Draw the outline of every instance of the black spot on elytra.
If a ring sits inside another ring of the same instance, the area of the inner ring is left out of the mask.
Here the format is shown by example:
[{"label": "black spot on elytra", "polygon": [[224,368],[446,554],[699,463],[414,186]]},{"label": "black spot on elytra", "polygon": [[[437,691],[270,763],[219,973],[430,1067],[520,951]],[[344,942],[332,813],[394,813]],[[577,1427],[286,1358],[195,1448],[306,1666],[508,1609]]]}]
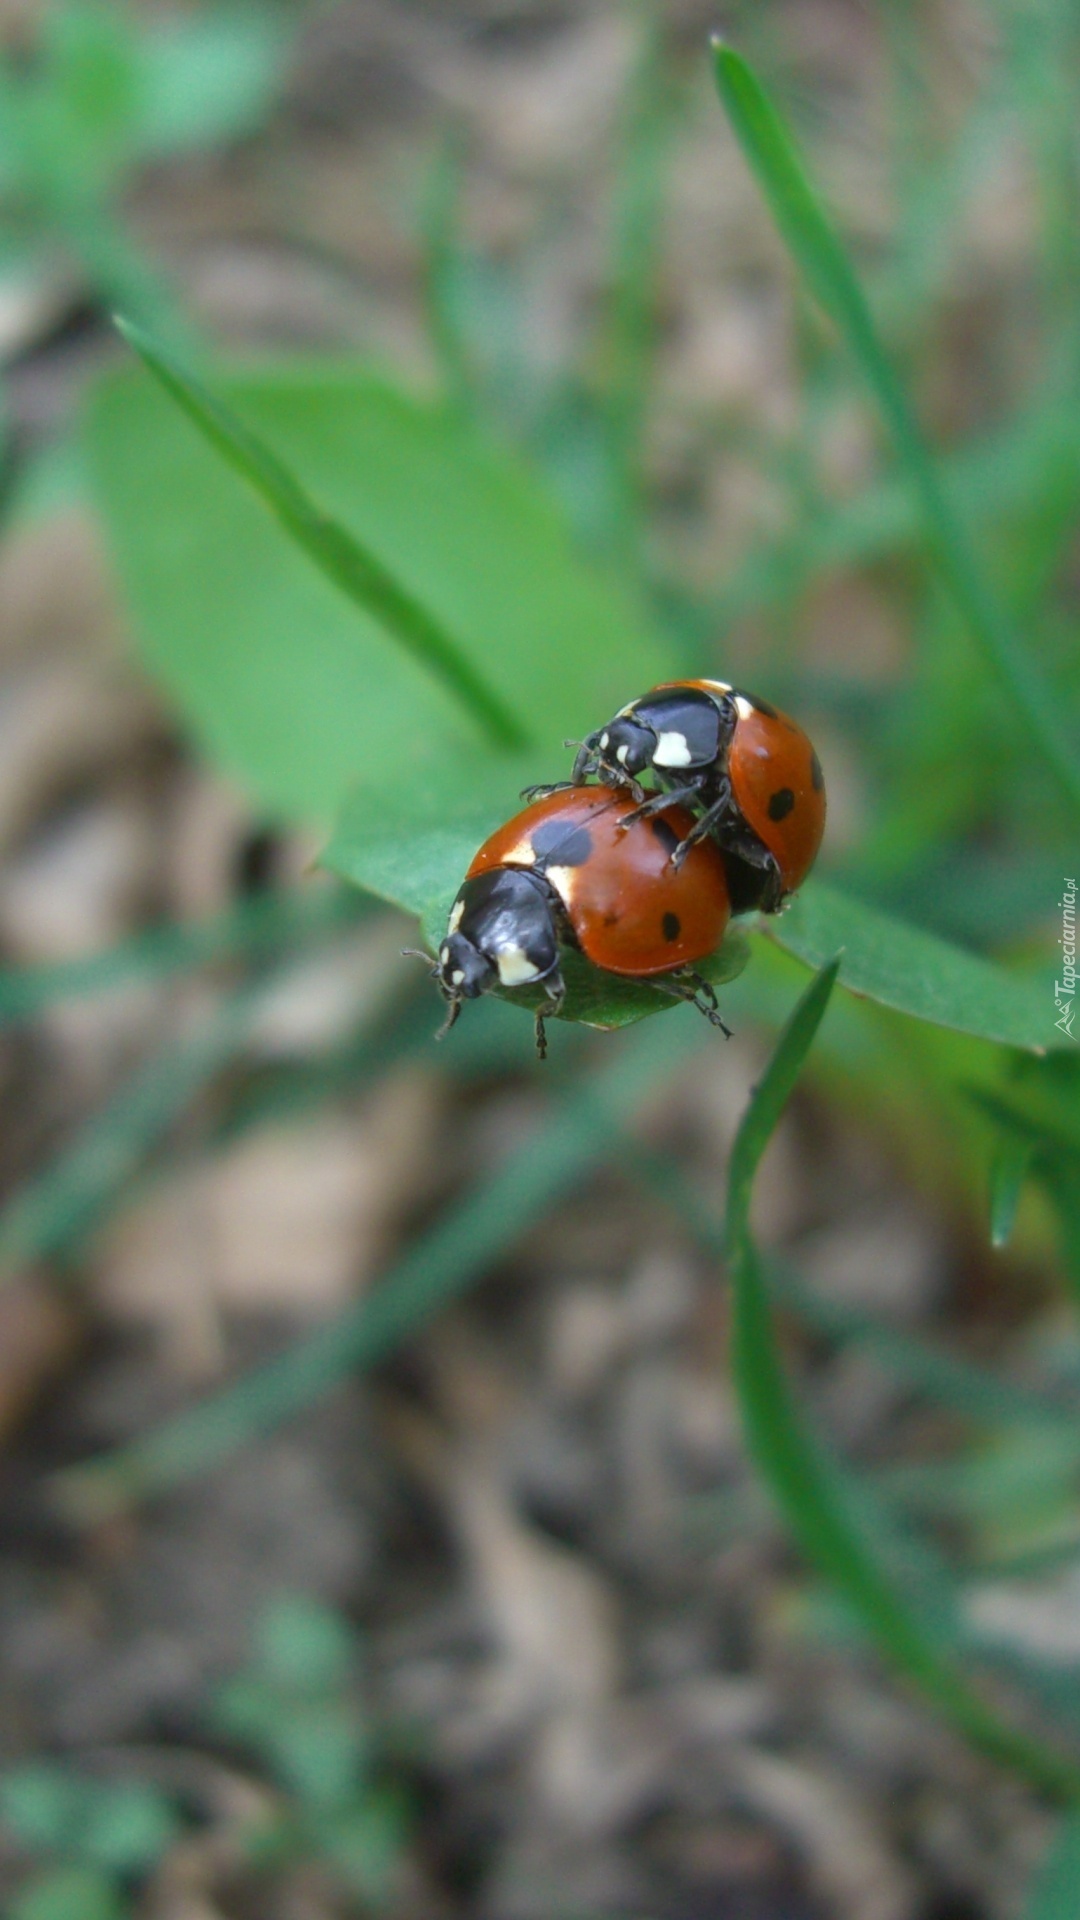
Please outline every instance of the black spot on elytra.
[{"label": "black spot on elytra", "polygon": [[774,792],[769,799],[767,810],[770,819],[775,822],[780,822],[789,815],[795,804],[795,797],[792,788],[784,787]]},{"label": "black spot on elytra", "polygon": [[819,792],[823,791],[824,785],[823,774],[820,761],[816,752],[812,749],[811,756],[811,780],[814,791]]},{"label": "black spot on elytra", "polygon": [[681,843],[678,835],[667,820],[662,815],[652,816],[649,823],[653,832],[669,854],[674,852]]},{"label": "black spot on elytra", "polygon": [[536,866],[542,868],[547,865],[575,867],[586,864],[594,849],[590,830],[582,824],[569,828],[555,817],[540,822],[531,832],[530,839]]},{"label": "black spot on elytra", "polygon": [[677,915],[672,912],[668,912],[663,915],[662,926],[663,937],[666,942],[676,942],[681,934],[681,924]]},{"label": "black spot on elytra", "polygon": [[749,696],[754,709],[767,717],[775,719],[779,717],[777,710],[768,702],[755,696]]}]

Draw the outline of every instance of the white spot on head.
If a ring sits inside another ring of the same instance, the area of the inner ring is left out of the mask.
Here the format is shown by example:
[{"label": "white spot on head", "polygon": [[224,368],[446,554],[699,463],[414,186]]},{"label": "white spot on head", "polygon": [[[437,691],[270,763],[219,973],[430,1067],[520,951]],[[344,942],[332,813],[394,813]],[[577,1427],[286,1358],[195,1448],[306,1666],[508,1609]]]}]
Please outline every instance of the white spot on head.
[{"label": "white spot on head", "polygon": [[740,694],[735,696],[735,706],[740,719],[748,720],[755,711],[752,703]]},{"label": "white spot on head", "polygon": [[463,971],[459,969],[455,969],[451,974],[451,981],[454,986],[459,986],[463,983],[465,976]]},{"label": "white spot on head", "polygon": [[464,908],[464,900],[459,898],[455,903],[450,914],[448,926],[448,933],[453,934],[457,932],[463,916]]},{"label": "white spot on head", "polygon": [[449,963],[450,955],[449,946],[443,945],[440,950],[440,962],[444,967]]},{"label": "white spot on head", "polygon": [[509,946],[497,955],[497,966],[500,982],[504,987],[510,988],[531,982],[538,977],[538,968],[519,947]]},{"label": "white spot on head", "polygon": [[677,731],[659,733],[656,748],[652,756],[654,765],[662,767],[686,767],[692,764],[692,756],[685,736]]},{"label": "white spot on head", "polygon": [[602,750],[606,750],[610,742],[610,734],[606,731],[601,735],[599,745]]},{"label": "white spot on head", "polygon": [[625,766],[629,751],[629,745],[625,743],[618,747],[616,754],[616,758],[619,763]]}]

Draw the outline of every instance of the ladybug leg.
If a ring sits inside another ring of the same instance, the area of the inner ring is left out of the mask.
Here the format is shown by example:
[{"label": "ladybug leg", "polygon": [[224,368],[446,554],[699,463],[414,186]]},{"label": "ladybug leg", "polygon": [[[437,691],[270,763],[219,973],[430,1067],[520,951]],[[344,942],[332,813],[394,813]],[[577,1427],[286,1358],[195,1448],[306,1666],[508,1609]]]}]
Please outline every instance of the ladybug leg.
[{"label": "ladybug leg", "polygon": [[[617,824],[618,832],[624,832],[634,823],[662,812],[670,806],[691,804],[699,798],[698,788],[692,786],[665,791],[655,792],[644,798],[633,810],[622,817]],[[689,844],[689,838],[681,844]]]},{"label": "ladybug leg", "polygon": [[719,1014],[717,998],[710,982],[687,966],[663,980],[654,978],[651,983],[657,990],[666,993],[671,997],[691,1004],[729,1039],[732,1033]]},{"label": "ladybug leg", "polygon": [[536,1049],[539,1059],[545,1060],[547,1056],[547,1044],[545,1023],[547,1019],[556,1018],[561,1012],[566,993],[565,984],[560,974],[556,974],[548,983],[548,1001],[535,1013],[535,1029]]},{"label": "ladybug leg", "polygon": [[775,913],[781,908],[785,897],[781,873],[775,857],[748,825],[734,815],[716,826],[715,837],[722,850],[727,856],[733,911],[740,912],[750,907],[766,913]]},{"label": "ladybug leg", "polygon": [[681,867],[692,847],[713,833],[720,825],[731,806],[730,784],[725,780],[718,796],[694,822],[688,833],[671,854],[671,864],[676,870]]},{"label": "ladybug leg", "polygon": [[520,790],[520,798],[530,803],[561,791],[571,790],[577,784],[573,781],[563,781],[557,783],[532,785]]}]

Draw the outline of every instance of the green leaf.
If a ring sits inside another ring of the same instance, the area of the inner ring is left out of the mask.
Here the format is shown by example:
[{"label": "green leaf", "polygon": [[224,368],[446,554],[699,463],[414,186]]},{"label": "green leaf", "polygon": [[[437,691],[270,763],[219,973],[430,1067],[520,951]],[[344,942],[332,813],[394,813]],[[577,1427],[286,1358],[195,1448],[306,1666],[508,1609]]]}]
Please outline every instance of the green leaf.
[{"label": "green leaf", "polygon": [[320,1694],[344,1685],[353,1665],[354,1643],[348,1627],[337,1613],[301,1595],[285,1595],[267,1607],[256,1629],[259,1666],[272,1683],[286,1692],[302,1696]]},{"label": "green leaf", "polygon": [[213,394],[135,326],[118,319],[118,329],[167,392],[217,452],[252,487],[296,544],[333,584],[444,683],[473,716],[493,745],[512,749],[528,740],[528,727],[474,669],[453,633],[349,530],[318,507],[286,465],[217,395]]},{"label": "green leaf", "polygon": [[251,9],[246,11],[218,11],[179,17],[145,31],[137,52],[140,83],[139,147],[141,155],[162,156],[197,150],[256,131],[270,109],[282,77],[288,38],[283,22],[268,11]]},{"label": "green leaf", "polygon": [[359,1794],[368,1759],[368,1744],[353,1705],[348,1699],[327,1698],[311,1701],[282,1703],[273,1724],[268,1730],[265,1746],[279,1782],[307,1808],[329,1812],[344,1809]]},{"label": "green leaf", "polygon": [[[467,763],[489,744],[481,723],[429,662],[391,640],[384,623],[350,603],[289,540],[208,443],[149,381],[128,375],[103,382],[91,407],[87,431],[91,474],[146,659],[180,703],[213,756],[244,780],[273,815],[329,820],[360,774],[388,794],[455,752]],[[535,741],[530,780],[561,777],[566,734],[581,736],[635,693],[671,673],[673,663],[647,637],[626,597],[575,554],[562,521],[532,477],[447,406],[417,401],[360,368],[295,366],[222,383],[224,396],[299,478],[300,502],[286,489],[285,507],[304,523],[308,497],[317,499],[376,565],[376,577],[399,584],[397,605],[421,608],[458,647],[468,670]]]},{"label": "green leaf", "polygon": [[319,863],[346,881],[421,918],[438,940],[468,865],[480,845],[522,806],[521,788],[536,777],[533,757],[498,758],[480,751],[471,757],[415,769],[411,778],[396,783],[383,792],[369,776],[354,785],[340,813],[330,842]]},{"label": "green leaf", "polygon": [[854,900],[819,881],[811,879],[784,913],[760,924],[762,933],[810,967],[820,967],[829,956],[840,953],[840,982],[852,992],[922,1020],[1038,1054],[1055,1045],[1052,993],[1038,990],[1026,979],[1014,978],[996,964]]},{"label": "green leaf", "polygon": [[178,1816],[168,1797],[148,1782],[131,1781],[111,1784],[93,1783],[88,1796],[80,1851],[96,1865],[125,1875],[146,1871],[161,1859],[181,1829]]},{"label": "green leaf", "polygon": [[1076,1920],[1080,1882],[1080,1817],[1074,1816],[1063,1821],[1051,1845],[1048,1855],[1036,1877],[1030,1898],[1025,1906],[1023,1920]]},{"label": "green leaf", "polygon": [[943,577],[985,661],[1006,693],[1013,711],[1025,717],[1034,746],[1073,803],[1080,801],[1080,755],[1059,724],[1057,703],[1037,661],[1021,645],[996,600],[950,498],[946,495],[907,394],[885,351],[846,252],[810,182],[787,129],[750,66],[728,46],[714,42],[715,79],[729,119],[784,238],[815,297],[840,330],[874,394],[921,507],[926,531]]},{"label": "green leaf", "polygon": [[88,1867],[73,1867],[58,1870],[40,1877],[21,1890],[8,1909],[8,1920],[127,1920],[129,1909],[111,1876]]},{"label": "green leaf", "polygon": [[378,1908],[386,1904],[392,1891],[394,1871],[407,1839],[410,1821],[408,1805],[398,1789],[388,1786],[374,1789],[365,1796],[361,1804],[342,1819],[318,1825],[321,1848],[345,1880],[366,1902]]},{"label": "green leaf", "polygon": [[0,1817],[24,1847],[39,1852],[66,1851],[80,1810],[80,1792],[78,1782],[68,1769],[54,1763],[42,1762],[14,1769],[0,1778]]},{"label": "green leaf", "polygon": [[783,1369],[766,1282],[750,1227],[750,1206],[755,1172],[794,1087],[825,1012],[840,966],[834,958],[816,975],[786,1025],[767,1068],[755,1090],[734,1142],[729,1166],[727,1227],[730,1271],[734,1289],[733,1368],[748,1445],[792,1531],[809,1558],[830,1577],[878,1645],[976,1745],[1059,1799],[1080,1800],[1080,1768],[999,1720],[955,1670],[928,1627],[882,1569],[860,1503],[850,1499],[839,1476],[829,1470],[815,1440],[803,1424]]}]

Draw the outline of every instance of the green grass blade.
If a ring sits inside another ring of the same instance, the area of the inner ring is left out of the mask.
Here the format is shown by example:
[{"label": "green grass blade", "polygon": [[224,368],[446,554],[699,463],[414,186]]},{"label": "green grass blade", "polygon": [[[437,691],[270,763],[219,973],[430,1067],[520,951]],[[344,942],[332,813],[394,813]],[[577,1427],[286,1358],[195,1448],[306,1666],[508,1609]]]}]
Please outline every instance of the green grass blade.
[{"label": "green grass blade", "polygon": [[[0,1211],[0,1286],[31,1261],[66,1255],[102,1219],[176,1117],[244,1046],[266,993],[287,974],[291,962],[286,957],[279,968],[257,974],[226,995],[212,1017],[190,1033],[169,1040],[140,1067],[103,1110],[94,1114],[46,1167],[11,1196]],[[343,898],[326,895],[309,905],[295,930],[311,934],[343,924]],[[279,904],[277,925],[269,924],[278,946],[284,932]]]},{"label": "green grass blade", "polygon": [[[772,1296],[801,1320],[804,1325],[838,1343],[860,1345],[884,1369],[915,1392],[972,1421],[991,1428],[1013,1423],[1075,1433],[1075,1409],[1056,1398],[1002,1377],[963,1356],[950,1353],[870,1313],[823,1297],[776,1260],[767,1262],[767,1279]],[[673,1218],[705,1252],[723,1258],[727,1239],[719,1218],[703,1200],[672,1155],[644,1148],[624,1133],[619,1149],[620,1165],[633,1167],[672,1213]]]},{"label": "green grass blade", "polygon": [[1080,1817],[1071,1817],[1062,1823],[1036,1879],[1030,1898],[1025,1906],[1023,1920],[1074,1920],[1080,1904]]},{"label": "green grass blade", "polygon": [[1034,1153],[1033,1143],[1004,1138],[997,1151],[990,1171],[990,1240],[995,1248],[1005,1247],[1012,1235],[1022,1190]]},{"label": "green grass blade", "polygon": [[955,1671],[879,1564],[859,1514],[847,1500],[837,1476],[829,1472],[810,1433],[804,1427],[782,1365],[765,1278],[750,1229],[750,1208],[755,1172],[793,1088],[825,1012],[840,967],[835,958],[816,975],[789,1020],[751,1100],[732,1149],[728,1186],[728,1257],[734,1292],[733,1366],[748,1445],[792,1531],[807,1555],[834,1583],[888,1659],[924,1690],[939,1710],[977,1746],[1054,1797],[1071,1803],[1080,1800],[1080,1767],[1003,1723]]},{"label": "green grass blade", "polygon": [[330,895],[304,891],[271,891],[245,899],[216,915],[197,921],[162,922],[102,952],[84,958],[0,970],[0,1025],[26,1020],[58,1001],[113,992],[132,982],[158,980],[225,960],[269,954],[308,935],[326,934],[359,921],[371,904],[353,890]]},{"label": "green grass blade", "polygon": [[440,678],[478,722],[496,748],[509,749],[525,745],[529,735],[516,716],[476,672],[455,639],[347,528],[320,511],[286,465],[217,397],[195,380],[173,357],[130,322],[117,319],[119,331],[169,395],[226,462],[251,485],[290,536],[335,586],[381,625],[430,672]]},{"label": "green grass blade", "polygon": [[1033,742],[1071,800],[1080,804],[1080,756],[1059,725],[1055,700],[1036,663],[1026,656],[988,585],[966,531],[943,488],[907,394],[884,349],[866,301],[844,249],[811,184],[790,135],[749,64],[720,41],[714,44],[715,75],[720,95],[742,149],[763,190],[781,232],[814,295],[846,339],[880,407],[921,507],[929,541],[943,576],[979,648],[1014,707],[1026,719]]},{"label": "green grass blade", "polygon": [[255,1369],[222,1393],[113,1454],[59,1475],[55,1490],[64,1510],[79,1519],[93,1519],[199,1475],[241,1445],[312,1405],[354,1371],[373,1367],[474,1281],[598,1161],[610,1153],[619,1136],[610,1122],[631,1112],[637,1099],[677,1066],[684,1052],[702,1045],[698,1024],[688,1018],[656,1028],[651,1024],[623,1048],[618,1059],[589,1087],[587,1099],[577,1081],[561,1092],[547,1124],[414,1245],[373,1292],[272,1362]]},{"label": "green grass blade", "polygon": [[61,1255],[98,1222],[110,1200],[136,1170],[173,1119],[242,1046],[250,1029],[256,995],[249,986],[226,1000],[214,1019],[193,1035],[169,1043],[154,1055],[102,1113],[95,1114],[64,1152],[8,1202],[0,1215],[0,1284],[31,1261]]},{"label": "green grass blade", "polygon": [[615,186],[612,259],[601,348],[606,375],[604,414],[615,519],[621,550],[630,564],[641,564],[641,452],[655,358],[658,281],[663,234],[663,211],[672,145],[673,115],[664,60],[664,35],[657,18],[650,14],[644,18],[637,67],[625,105],[619,170]]}]

